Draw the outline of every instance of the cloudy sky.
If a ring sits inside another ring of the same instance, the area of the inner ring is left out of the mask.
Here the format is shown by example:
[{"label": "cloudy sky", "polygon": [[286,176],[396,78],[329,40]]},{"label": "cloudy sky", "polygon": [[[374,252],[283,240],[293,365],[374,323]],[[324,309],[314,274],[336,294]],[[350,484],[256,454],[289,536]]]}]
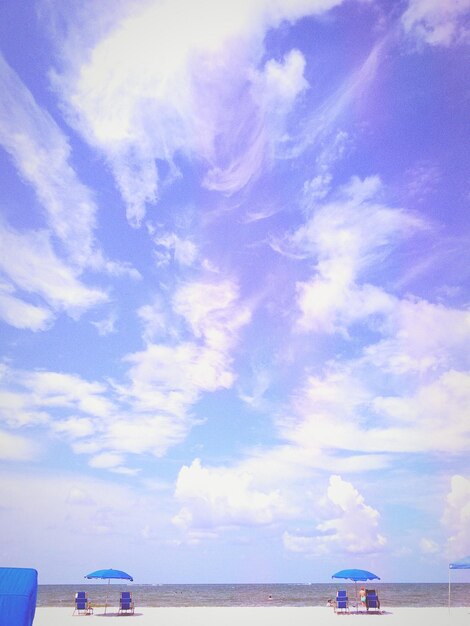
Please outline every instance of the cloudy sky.
[{"label": "cloudy sky", "polygon": [[365,567],[388,581],[445,581],[448,560],[470,554],[470,349],[469,0],[28,0],[4,0],[0,7],[0,314],[2,359],[0,363],[0,471],[2,564],[38,568],[41,583],[76,582],[88,571],[111,566],[131,572],[137,582],[328,582],[332,573],[345,567]]}]

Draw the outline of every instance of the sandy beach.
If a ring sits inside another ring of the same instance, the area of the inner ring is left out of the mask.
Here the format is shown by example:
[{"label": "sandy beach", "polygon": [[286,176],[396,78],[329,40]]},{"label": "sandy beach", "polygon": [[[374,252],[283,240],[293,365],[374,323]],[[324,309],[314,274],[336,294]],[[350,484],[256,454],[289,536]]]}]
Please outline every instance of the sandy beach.
[{"label": "sandy beach", "polygon": [[130,622],[139,626],[265,626],[327,626],[340,624],[345,622],[362,625],[377,620],[384,621],[391,626],[414,626],[451,624],[470,624],[470,608],[452,608],[449,614],[448,608],[385,608],[382,614],[352,614],[346,615],[336,614],[329,607],[236,607],[232,608],[204,607],[171,608],[137,607],[134,615],[116,615],[116,609],[110,608],[106,615],[102,614],[102,609],[97,609],[95,614],[90,616],[72,616],[73,608],[37,607],[34,626],[70,626],[90,622],[98,625],[102,623],[115,625]]}]

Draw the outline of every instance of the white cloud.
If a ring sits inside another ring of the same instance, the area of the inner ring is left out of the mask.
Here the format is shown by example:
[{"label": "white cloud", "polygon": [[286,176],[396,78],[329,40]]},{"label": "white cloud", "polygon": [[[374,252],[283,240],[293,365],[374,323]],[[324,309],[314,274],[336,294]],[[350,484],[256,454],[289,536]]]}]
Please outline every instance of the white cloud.
[{"label": "white cloud", "polygon": [[[72,275],[86,266],[116,276],[126,275],[137,280],[141,275],[127,263],[109,260],[105,258],[95,239],[97,205],[92,191],[80,181],[71,163],[72,155],[68,139],[49,113],[38,104],[29,90],[0,54],[0,89],[3,95],[0,104],[0,143],[8,153],[21,179],[32,186],[43,208],[50,235],[60,241],[60,247],[73,269],[66,270]],[[21,306],[30,323],[23,326],[34,329],[44,329],[45,323],[40,319],[42,311],[31,307],[18,299],[3,297],[3,303],[7,308],[8,319],[14,316],[14,310]]]},{"label": "white cloud", "polygon": [[[180,417],[184,416],[188,407],[198,399],[201,393],[231,387],[235,379],[231,367],[232,359],[231,352],[237,344],[239,331],[249,322],[251,313],[247,305],[240,304],[238,288],[234,282],[228,280],[219,282],[198,281],[183,283],[176,291],[171,300],[172,311],[186,323],[186,328],[179,332],[177,323],[167,324],[167,315],[159,301],[141,308],[138,312],[145,325],[144,337],[148,343],[145,350],[125,356],[125,361],[131,364],[128,374],[130,385],[118,387],[120,392],[129,399],[139,410],[160,412]],[[167,339],[166,343],[152,343],[152,337],[157,334]]]},{"label": "white cloud", "polygon": [[[76,375],[51,371],[16,371],[7,367],[3,368],[0,417],[11,429],[40,423],[68,441],[75,453],[93,455],[90,466],[123,473],[132,473],[138,470],[124,466],[126,455],[150,454],[162,457],[169,448],[183,441],[189,431],[198,421],[189,415],[191,406],[199,400],[202,394],[230,388],[235,378],[232,368],[232,351],[237,345],[239,332],[250,320],[250,309],[240,302],[237,284],[228,280],[216,283],[204,282],[183,283],[167,306],[172,307],[173,324],[167,326],[158,304],[143,307],[137,312],[144,322],[144,337],[148,343],[144,350],[126,356],[123,361],[129,364],[126,384],[115,381],[99,382],[87,381]],[[166,343],[151,343],[157,331]]]},{"label": "white cloud", "polygon": [[194,422],[183,415],[179,417],[174,415],[144,413],[140,414],[136,412],[131,419],[121,417],[113,421],[107,428],[105,440],[106,446],[118,452],[137,454],[150,453],[159,457],[163,456],[169,448],[179,443],[184,439]]},{"label": "white cloud", "polygon": [[318,174],[326,174],[336,160],[340,159],[346,146],[347,137],[344,131],[338,130],[344,115],[348,114],[353,103],[359,103],[370,88],[376,75],[383,56],[386,53],[391,36],[387,35],[375,44],[364,61],[354,72],[350,74],[336,90],[325,98],[318,107],[313,110],[308,120],[291,140],[287,141],[282,151],[284,157],[297,157],[310,147],[314,146],[319,150],[315,165]]},{"label": "white cloud", "polygon": [[85,417],[70,417],[64,420],[54,422],[52,425],[53,430],[59,433],[67,435],[74,439],[91,436],[95,433],[96,427],[92,419]]},{"label": "white cloud", "polygon": [[31,461],[38,457],[39,447],[36,442],[29,438],[22,436],[12,434],[3,430],[0,430],[0,459],[3,461]]},{"label": "white cloud", "polygon": [[158,235],[153,238],[154,242],[157,246],[155,253],[156,259],[159,266],[167,265],[172,259],[182,266],[190,266],[194,264],[198,256],[198,250],[196,245],[189,239],[180,238],[176,233],[167,233]]},{"label": "white cloud", "polygon": [[137,314],[144,328],[143,337],[146,342],[150,343],[157,337],[166,335],[169,327],[168,319],[161,301],[156,298],[153,303],[142,306],[138,309]]},{"label": "white cloud", "polygon": [[116,315],[113,313],[106,318],[99,321],[93,321],[91,322],[97,329],[100,336],[106,336],[116,332]]},{"label": "white cloud", "polygon": [[300,314],[298,324],[299,330],[331,333],[340,331],[345,332],[351,323],[377,315],[388,315],[395,305],[395,299],[380,288],[359,282],[375,263],[384,258],[397,240],[422,225],[418,219],[399,209],[391,209],[384,205],[379,196],[384,192],[380,181],[376,176],[363,179],[353,178],[348,185],[342,188],[336,197],[314,211],[313,216],[282,243],[277,244],[277,249],[286,253],[316,260],[315,273],[310,280],[297,283],[297,298]]},{"label": "white cloud", "polygon": [[0,280],[0,316],[2,320],[13,327],[22,329],[26,328],[34,331],[47,329],[53,321],[53,314],[49,309],[29,303],[13,295],[16,288]]},{"label": "white cloud", "polygon": [[[147,525],[155,530],[161,540],[167,527],[161,501],[141,490],[137,484],[127,487],[122,480],[98,480],[85,475],[73,474],[64,471],[51,475],[41,471],[24,473],[6,472],[4,467],[0,475],[0,497],[3,504],[0,522],[0,531],[8,547],[8,561],[20,564],[25,563],[25,546],[31,560],[31,551],[35,554],[35,562],[41,572],[47,571],[50,555],[60,544],[62,557],[77,564],[83,574],[89,566],[89,556],[77,558],[76,541],[89,545],[96,536],[101,551],[112,558],[118,542],[131,543],[137,541],[142,547],[144,539],[140,533],[141,527]],[[34,519],[34,540],[31,544],[31,525]],[[43,550],[41,554],[34,549],[39,544]]]},{"label": "white cloud", "polygon": [[16,372],[15,384],[20,384],[30,392],[31,403],[37,403],[46,408],[63,407],[78,409],[84,413],[96,417],[107,417],[112,414],[115,409],[113,403],[105,397],[107,385],[95,382],[88,382],[78,376],[50,371],[36,372]]},{"label": "white cloud", "polygon": [[424,554],[428,555],[440,553],[441,549],[438,543],[431,539],[423,537],[420,541],[419,544],[420,551]]},{"label": "white cloud", "polygon": [[308,87],[308,83],[304,77],[305,59],[302,53],[298,50],[291,50],[284,58],[282,64],[273,59],[266,62],[263,72],[258,75],[258,80],[263,83],[259,88],[261,97],[267,102],[267,106],[274,111],[281,105],[290,107],[299,94]]},{"label": "white cloud", "polygon": [[382,551],[386,543],[386,539],[378,532],[379,512],[372,507],[366,504],[364,498],[351,483],[347,482],[337,475],[330,476],[327,498],[334,506],[337,516],[320,523],[315,529],[321,532],[307,537],[286,532],[283,537],[285,548],[290,551],[317,554],[326,554],[333,550],[353,554],[368,554]]},{"label": "white cloud", "polygon": [[454,475],[451,479],[450,491],[447,496],[447,500],[442,522],[449,534],[448,545],[448,555],[451,560],[460,558],[470,553],[470,538],[468,533],[468,529],[470,521],[470,480],[464,476],[458,475]]},{"label": "white cloud", "polygon": [[0,88],[3,95],[0,105],[0,142],[9,153],[21,177],[32,185],[45,209],[49,225],[53,231],[67,247],[72,261],[80,266],[89,263],[94,253],[94,236],[96,206],[91,193],[78,179],[70,164],[70,147],[66,138],[49,114],[40,108],[29,91],[0,54]]},{"label": "white cloud", "polygon": [[118,454],[109,452],[105,452],[94,456],[90,459],[89,464],[91,467],[101,469],[115,469],[122,465],[124,461],[123,455]]},{"label": "white cloud", "polygon": [[346,450],[365,453],[432,452],[462,452],[467,448],[470,429],[466,417],[470,394],[470,373],[449,371],[427,384],[417,385],[414,392],[387,396],[381,396],[371,383],[366,383],[359,364],[351,363],[350,368],[344,367],[330,373],[322,378],[309,376],[304,387],[293,394],[294,398],[289,416],[278,420],[280,435],[300,448],[316,450]]},{"label": "white cloud", "polygon": [[99,289],[86,287],[79,279],[77,272],[60,260],[53,251],[48,231],[33,231],[19,232],[8,227],[4,224],[0,224],[0,269],[18,289],[39,296],[44,299],[55,312],[64,310],[72,316],[78,315],[89,308],[106,301],[107,295]]},{"label": "white cloud", "polygon": [[183,466],[179,473],[176,486],[175,497],[184,506],[173,520],[176,525],[184,529],[206,527],[213,528],[237,525],[259,525],[270,524],[281,515],[286,515],[287,507],[278,491],[262,492],[253,486],[253,476],[246,472],[232,468],[206,468],[202,466],[200,460],[196,458],[190,466]]},{"label": "white cloud", "polygon": [[470,0],[454,0],[450,1],[434,0],[410,0],[407,8],[403,14],[401,20],[405,32],[430,45],[437,45],[448,46],[456,44],[470,42],[470,31],[468,27],[468,13],[470,9]]},{"label": "white cloud", "polygon": [[239,304],[239,292],[237,284],[229,280],[216,283],[206,282],[193,282],[184,284],[178,289],[173,298],[173,310],[185,319],[195,337],[204,339],[207,346],[218,351],[224,351],[231,347],[236,339],[237,331],[250,321],[251,312],[248,306]]},{"label": "white cloud", "polygon": [[470,311],[463,309],[456,309],[418,299],[408,299],[396,300],[383,329],[384,334],[390,335],[380,341],[367,347],[364,354],[365,358],[376,367],[394,374],[437,372],[442,371],[451,366],[465,368],[470,367],[468,352],[465,348],[470,339]]},{"label": "white cloud", "polygon": [[[55,86],[60,92],[72,120],[90,143],[103,151],[110,163],[119,188],[127,206],[127,214],[131,223],[139,225],[144,215],[146,202],[155,202],[158,196],[158,175],[154,159],[164,159],[173,167],[173,156],[178,152],[198,156],[207,166],[204,184],[210,188],[233,193],[255,178],[271,152],[272,116],[250,89],[257,74],[255,69],[262,56],[264,35],[269,28],[276,27],[284,20],[294,21],[306,15],[324,13],[342,0],[297,0],[289,3],[264,0],[220,3],[215,0],[205,0],[196,4],[187,0],[177,0],[171,4],[151,1],[118,8],[107,29],[103,29],[98,9],[90,6],[90,22],[68,30],[74,34],[65,43],[64,70],[55,77]],[[282,64],[273,60],[267,62],[263,79],[271,104],[282,101],[286,112],[298,93],[305,87],[301,54],[293,50]],[[91,18],[99,24],[94,30],[91,26]]]}]

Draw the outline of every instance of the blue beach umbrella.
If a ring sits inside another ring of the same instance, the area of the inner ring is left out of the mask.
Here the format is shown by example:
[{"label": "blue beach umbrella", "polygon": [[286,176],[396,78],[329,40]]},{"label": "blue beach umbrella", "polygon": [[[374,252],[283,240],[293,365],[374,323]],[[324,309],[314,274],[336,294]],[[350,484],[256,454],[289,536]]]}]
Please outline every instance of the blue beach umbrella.
[{"label": "blue beach umbrella", "polygon": [[373,573],[366,570],[358,569],[346,569],[338,572],[331,576],[333,578],[350,580],[355,583],[355,597],[357,598],[356,584],[358,581],[363,582],[370,580],[381,580],[378,576]]},{"label": "blue beach umbrella", "polygon": [[105,612],[106,614],[107,606],[108,590],[111,579],[115,579],[128,580],[133,581],[133,577],[123,571],[119,570],[111,569],[101,569],[103,570],[98,570],[86,575],[85,578],[90,579],[108,579],[108,587],[106,592],[105,607]]},{"label": "blue beach umbrella", "polygon": [[334,578],[346,579],[351,580],[355,582],[362,581],[375,580],[373,579],[381,580],[378,576],[368,571],[360,569],[346,569],[338,572],[331,577]]}]

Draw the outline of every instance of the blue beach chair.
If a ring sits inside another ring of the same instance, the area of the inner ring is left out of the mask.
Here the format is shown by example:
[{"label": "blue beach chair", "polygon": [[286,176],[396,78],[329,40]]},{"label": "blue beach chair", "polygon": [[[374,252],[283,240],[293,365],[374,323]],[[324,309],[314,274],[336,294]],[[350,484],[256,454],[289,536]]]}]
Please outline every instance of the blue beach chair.
[{"label": "blue beach chair", "polygon": [[377,594],[375,590],[370,590],[366,589],[366,608],[368,612],[371,609],[380,612],[380,601]]},{"label": "blue beach chair", "polygon": [[80,615],[89,615],[93,613],[93,609],[88,599],[87,593],[84,591],[78,591],[75,596],[75,608],[73,614],[77,613]]},{"label": "blue beach chair", "polygon": [[119,613],[129,613],[134,614],[134,603],[132,599],[132,593],[128,591],[121,592]]},{"label": "blue beach chair", "polygon": [[349,602],[347,594],[345,590],[338,590],[337,595],[335,601],[334,609],[335,613],[340,612],[344,612],[349,613]]}]

